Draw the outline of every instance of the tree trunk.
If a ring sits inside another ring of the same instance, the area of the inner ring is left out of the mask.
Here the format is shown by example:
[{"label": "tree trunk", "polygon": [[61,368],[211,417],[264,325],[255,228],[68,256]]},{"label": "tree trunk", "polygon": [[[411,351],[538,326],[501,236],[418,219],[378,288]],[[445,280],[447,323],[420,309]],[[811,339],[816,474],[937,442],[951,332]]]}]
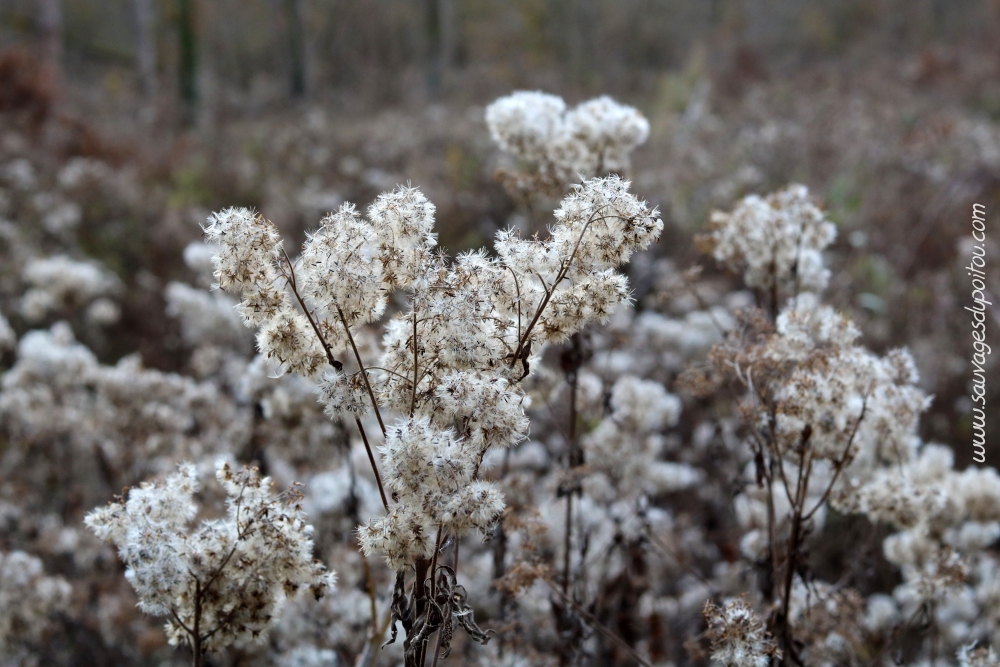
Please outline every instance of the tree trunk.
[{"label": "tree trunk", "polygon": [[39,0],[38,6],[37,25],[39,36],[41,58],[47,70],[48,75],[52,77],[53,82],[57,87],[61,76],[62,38],[62,19],[61,0]]},{"label": "tree trunk", "polygon": [[137,62],[144,94],[148,98],[155,97],[157,86],[157,50],[155,28],[155,10],[152,0],[133,0],[134,17],[136,33],[136,40]]},{"label": "tree trunk", "polygon": [[305,0],[270,0],[269,4],[272,17],[273,41],[281,76],[287,78],[289,95],[293,98],[301,98],[306,94],[308,86],[308,78],[305,33]]},{"label": "tree trunk", "polygon": [[454,64],[457,34],[456,0],[437,0],[438,18],[438,32],[439,38],[438,49],[439,75],[442,89],[447,90],[450,80],[451,71]]},{"label": "tree trunk", "polygon": [[457,39],[457,16],[455,0],[426,0],[426,24],[427,32],[426,59],[428,92],[434,97],[447,88],[451,69],[454,63]]},{"label": "tree trunk", "polygon": [[584,88],[590,87],[599,55],[597,51],[599,44],[597,30],[600,19],[597,0],[569,0],[568,33],[568,57],[571,77],[576,84]]},{"label": "tree trunk", "polygon": [[178,50],[179,54],[178,73],[181,100],[183,105],[183,119],[186,124],[192,122],[198,102],[199,95],[197,78],[198,72],[197,32],[195,10],[195,0],[176,0],[177,18]]},{"label": "tree trunk", "polygon": [[438,56],[439,32],[440,24],[438,20],[438,0],[424,0],[425,10],[425,26],[426,34],[425,55],[426,81],[428,94],[432,97],[436,97],[440,91],[440,64]]},{"label": "tree trunk", "polygon": [[286,0],[286,9],[288,16],[288,41],[290,56],[289,60],[290,70],[290,85],[293,98],[300,98],[306,95],[308,86],[308,76],[306,52],[305,27],[305,0]]}]

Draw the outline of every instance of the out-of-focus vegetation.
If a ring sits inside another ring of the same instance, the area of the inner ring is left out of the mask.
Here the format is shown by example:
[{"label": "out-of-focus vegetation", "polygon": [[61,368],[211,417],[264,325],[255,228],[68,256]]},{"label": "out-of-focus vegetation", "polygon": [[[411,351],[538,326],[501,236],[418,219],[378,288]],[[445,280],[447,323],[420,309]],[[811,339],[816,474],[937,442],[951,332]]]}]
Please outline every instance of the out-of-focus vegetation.
[{"label": "out-of-focus vegetation", "polygon": [[[909,343],[920,360],[925,385],[937,395],[927,436],[967,440],[961,401],[966,381],[953,308],[959,298],[956,263],[969,205],[996,203],[1000,160],[1000,82],[995,35],[1000,13],[994,2],[722,0],[698,3],[644,0],[521,0],[504,4],[471,0],[239,0],[7,0],[0,9],[0,101],[5,129],[0,155],[5,162],[27,154],[38,160],[40,188],[71,157],[94,157],[129,175],[123,202],[83,191],[79,246],[132,282],[140,275],[165,280],[179,272],[178,249],[195,237],[207,211],[234,202],[257,207],[294,237],[341,201],[367,201],[397,182],[418,183],[439,206],[443,243],[454,250],[475,246],[507,222],[515,207],[494,181],[495,153],[484,132],[482,104],[513,89],[544,89],[574,100],[605,92],[637,105],[650,118],[654,135],[636,157],[637,191],[664,208],[670,222],[661,251],[683,264],[695,258],[686,239],[702,225],[711,206],[724,206],[743,193],[767,191],[795,179],[822,196],[840,230],[836,251],[837,304],[852,309],[877,348]],[[142,349],[155,366],[177,366],[168,338],[122,331],[114,350]],[[135,326],[168,327],[161,317],[145,312]],[[2,213],[8,218],[23,216],[15,194]]]}]

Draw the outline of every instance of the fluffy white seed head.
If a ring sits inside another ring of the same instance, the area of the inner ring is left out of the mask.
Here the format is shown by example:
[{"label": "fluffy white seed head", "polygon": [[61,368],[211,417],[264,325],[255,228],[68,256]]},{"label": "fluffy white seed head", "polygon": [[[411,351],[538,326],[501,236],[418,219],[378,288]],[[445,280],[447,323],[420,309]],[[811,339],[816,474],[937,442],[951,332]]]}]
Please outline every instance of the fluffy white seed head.
[{"label": "fluffy white seed head", "polygon": [[430,254],[436,244],[436,235],[433,231],[435,207],[417,188],[398,186],[394,191],[381,194],[369,208],[367,214],[377,237],[377,256],[382,266],[382,274],[388,288],[410,287],[425,272],[430,259]]},{"label": "fluffy white seed head", "polygon": [[645,203],[629,191],[630,183],[615,175],[609,177],[591,179],[573,188],[553,214],[558,222],[552,231],[552,238],[561,257],[574,257],[581,270],[614,268],[628,261],[632,253],[647,248],[659,235],[664,227],[656,209],[650,210]]},{"label": "fluffy white seed head", "polygon": [[596,162],[585,173],[601,174],[620,171],[629,168],[629,156],[634,149],[645,142],[649,134],[649,123],[635,108],[621,104],[606,95],[580,104],[566,115],[565,133],[587,147],[587,155]]},{"label": "fluffy white seed head", "polygon": [[31,649],[41,641],[49,629],[56,614],[66,610],[69,604],[72,591],[70,584],[61,577],[45,576],[42,560],[22,551],[15,550],[7,553],[0,552],[0,662],[13,665],[36,664],[30,660]]},{"label": "fluffy white seed head", "polygon": [[564,186],[585,178],[629,169],[631,152],[649,137],[649,122],[634,108],[621,104],[606,96],[587,101],[568,112],[562,98],[539,92],[521,91],[497,100],[487,107],[486,120],[492,137],[501,149],[517,158],[530,176],[540,177],[543,182]]},{"label": "fluffy white seed head", "polygon": [[525,398],[523,391],[505,378],[479,372],[453,372],[443,377],[435,392],[435,420],[445,423],[459,423],[468,431],[471,449],[483,453],[490,447],[508,447],[518,444],[527,436],[529,423],[522,406]]},{"label": "fluffy white seed head", "polygon": [[767,667],[775,657],[780,657],[781,653],[773,639],[767,632],[763,623],[744,599],[736,599],[730,601],[721,608],[711,603],[705,604],[704,615],[710,627],[712,638],[712,660],[726,667]]},{"label": "fluffy white seed head", "polygon": [[716,260],[734,272],[742,274],[748,286],[766,289],[780,289],[794,294],[800,291],[822,291],[829,280],[829,270],[824,267],[821,252],[836,238],[836,228],[810,200],[808,189],[802,185],[792,185],[765,198],[755,195],[744,198],[731,213],[713,212],[710,223],[711,231],[706,239]]},{"label": "fluffy white seed head", "polygon": [[274,261],[279,255],[281,245],[277,227],[249,208],[228,208],[209,216],[205,234],[207,240],[218,245],[219,249],[214,258],[215,278],[222,289],[250,290],[273,283],[276,277]]},{"label": "fluffy white seed head", "polygon": [[135,590],[143,612],[168,617],[166,628],[172,645],[191,642],[187,628],[194,628],[196,614],[208,650],[217,650],[232,643],[257,638],[267,628],[285,600],[308,588],[317,596],[333,588],[334,576],[312,559],[312,528],[306,524],[297,493],[274,495],[269,478],[260,478],[251,470],[234,471],[224,462],[218,463],[215,476],[227,494],[226,517],[190,525],[199,508],[193,500],[198,483],[195,467],[186,463],[160,483],[145,483],[117,502],[90,512],[84,522],[100,538],[115,544],[126,567],[126,577]]},{"label": "fluffy white seed head", "polygon": [[443,531],[459,537],[474,528],[488,532],[504,507],[503,497],[492,483],[474,479],[479,457],[453,431],[436,428],[427,417],[400,420],[387,429],[386,443],[382,448],[384,479],[395,500],[387,516],[368,522],[359,529],[359,537],[366,554],[378,554],[385,557],[389,566],[397,570],[426,556],[436,536]]},{"label": "fluffy white seed head", "polygon": [[960,647],[956,656],[959,663],[959,667],[996,667],[1000,666],[1000,659],[991,646],[978,646],[974,643]]},{"label": "fluffy white seed head", "polygon": [[561,97],[540,92],[519,91],[508,96],[500,98],[486,108],[486,121],[492,138],[502,149],[533,165],[538,165],[548,159],[550,147],[562,132],[566,107]]},{"label": "fluffy white seed head", "polygon": [[331,370],[323,375],[317,387],[320,402],[323,406],[327,415],[335,420],[343,416],[362,418],[371,410],[371,404],[363,378],[360,373],[346,375],[341,371]]},{"label": "fluffy white seed head", "polygon": [[611,398],[612,417],[621,425],[640,433],[645,433],[676,425],[679,419],[681,410],[681,402],[678,397],[668,393],[661,383],[645,380],[627,374],[618,379],[612,387]]},{"label": "fluffy white seed head", "polygon": [[301,264],[301,282],[303,291],[313,303],[339,319],[341,311],[349,325],[374,321],[383,313],[386,303],[386,291],[377,259],[377,248],[374,242],[375,231],[372,225],[360,216],[352,204],[343,204],[337,213],[324,218],[319,229],[310,236],[303,248]]},{"label": "fluffy white seed head", "polygon": [[[107,303],[114,308],[118,306],[106,298],[120,293],[122,285],[117,276],[96,262],[74,260],[64,254],[29,260],[23,269],[22,278],[29,287],[21,299],[20,307],[21,315],[30,322],[39,322],[51,313],[81,308],[92,303]],[[112,323],[117,320],[117,311],[110,319]]]},{"label": "fluffy white seed head", "polygon": [[267,359],[279,365],[285,371],[299,374],[311,378],[326,366],[327,359],[321,344],[311,324],[306,316],[298,314],[289,308],[281,311],[261,328],[257,337],[258,348]]}]

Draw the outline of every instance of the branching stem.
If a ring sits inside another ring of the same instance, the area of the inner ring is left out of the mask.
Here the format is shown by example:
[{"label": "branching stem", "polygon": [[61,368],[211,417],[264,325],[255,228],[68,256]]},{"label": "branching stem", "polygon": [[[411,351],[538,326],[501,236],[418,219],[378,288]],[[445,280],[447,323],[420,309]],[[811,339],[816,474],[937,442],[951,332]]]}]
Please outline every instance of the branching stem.
[{"label": "branching stem", "polygon": [[547,577],[540,578],[568,605],[574,609],[574,611],[584,618],[596,629],[627,653],[634,660],[644,667],[651,667],[650,663],[646,660],[633,648],[619,636],[603,624],[583,607],[569,596],[563,593],[558,586]]},{"label": "branching stem", "polygon": [[301,309],[307,318],[317,337],[323,347],[329,363],[335,369],[339,371],[343,370],[343,364],[333,356],[332,350],[319,328],[312,313],[305,303],[303,298],[298,290],[293,263],[282,247],[281,251],[288,266],[288,283]]},{"label": "branching stem", "polygon": [[381,478],[371,447],[367,438],[365,430],[359,418],[355,417],[356,424],[361,435],[374,475],[383,505],[387,515],[389,511],[389,506]]},{"label": "branching stem", "polygon": [[560,282],[567,276],[584,237],[589,229],[590,225],[597,220],[603,220],[613,216],[597,216],[601,211],[610,205],[605,205],[594,211],[589,218],[575,244],[570,257],[562,263],[555,279],[549,288],[542,280],[542,286],[545,291],[545,295],[542,301],[524,332],[519,338],[517,347],[510,364],[511,369],[521,359],[534,327],[539,319]]},{"label": "branching stem", "polygon": [[416,401],[418,379],[418,351],[417,328],[417,321],[416,300],[414,297],[413,310],[413,337],[412,341],[413,349],[413,377],[410,408],[409,415],[412,418],[414,414]]},{"label": "branching stem", "polygon": [[384,438],[386,434],[386,429],[381,415],[378,403],[375,397],[364,365],[354,339],[342,310],[339,305],[336,307],[338,315],[342,323],[355,356],[356,361],[359,367],[378,422]]}]

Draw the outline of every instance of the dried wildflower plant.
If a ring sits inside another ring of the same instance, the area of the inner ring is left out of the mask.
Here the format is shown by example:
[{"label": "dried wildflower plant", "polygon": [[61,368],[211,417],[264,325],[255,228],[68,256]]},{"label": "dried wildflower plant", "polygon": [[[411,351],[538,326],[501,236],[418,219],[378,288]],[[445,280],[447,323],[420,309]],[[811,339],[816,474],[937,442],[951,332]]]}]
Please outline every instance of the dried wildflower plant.
[{"label": "dried wildflower plant", "polygon": [[93,510],[84,521],[99,537],[116,545],[127,568],[125,576],[139,597],[139,606],[145,613],[167,617],[166,630],[171,645],[190,644],[196,665],[202,664],[203,653],[261,637],[285,600],[308,588],[317,598],[334,588],[335,577],[312,557],[312,527],[306,524],[297,490],[274,496],[269,478],[261,478],[252,470],[233,471],[226,462],[219,462],[215,476],[227,494],[227,516],[223,519],[205,520],[192,530],[190,524],[199,511],[193,497],[198,488],[197,473],[193,465],[185,464],[160,483],[145,483],[111,505]]},{"label": "dried wildflower plant", "polygon": [[[982,524],[1000,519],[1000,478],[993,469],[955,473],[950,456],[942,459],[936,446],[922,444],[917,434],[918,420],[931,401],[918,386],[916,366],[907,350],[892,350],[881,358],[859,345],[860,332],[850,320],[819,301],[829,273],[819,253],[833,239],[834,229],[801,186],[793,186],[766,198],[748,197],[731,213],[713,213],[711,233],[703,239],[704,248],[729,269],[742,272],[745,283],[756,290],[758,310],[746,314],[709,355],[712,365],[688,375],[687,384],[703,395],[728,385],[739,387],[738,406],[753,457],[747,487],[736,498],[737,515],[745,530],[740,549],[757,571],[757,590],[767,611],[768,625],[784,654],[795,665],[858,660],[866,636],[853,620],[863,608],[860,597],[809,581],[807,538],[821,530],[829,511],[865,514],[872,522],[886,522],[902,530],[884,540],[884,556],[902,569],[904,581],[893,594],[909,621],[884,646],[877,662],[918,618],[925,617],[934,635],[946,633],[958,638],[981,635],[955,621],[957,598],[991,585],[970,579],[970,563],[980,563],[992,572],[996,560],[980,551],[997,537],[1000,524]],[[992,499],[976,506],[986,510],[978,520],[961,498],[967,494]],[[956,486],[965,475],[975,476],[974,490],[959,491]],[[823,614],[805,613],[812,590]],[[885,630],[884,619],[870,624],[869,631]]]},{"label": "dried wildflower plant", "polygon": [[1000,663],[1000,659],[991,646],[983,646],[977,647],[973,644],[964,646],[958,651],[957,656],[959,667],[997,667]]},{"label": "dried wildflower plant", "polygon": [[804,291],[815,292],[825,288],[831,274],[824,266],[821,252],[836,238],[836,228],[810,200],[807,187],[796,184],[764,198],[754,195],[744,198],[731,213],[713,211],[710,221],[710,232],[699,239],[700,247],[732,271],[743,274],[747,286],[764,291],[768,296],[772,314],[776,314],[782,296]]},{"label": "dried wildflower plant", "polygon": [[[530,372],[540,346],[564,340],[591,320],[605,321],[615,307],[630,300],[626,279],[615,270],[635,252],[648,246],[663,228],[658,215],[630,193],[627,181],[613,176],[588,180],[573,188],[556,211],[550,238],[526,240],[507,230],[496,235],[496,257],[473,251],[448,261],[435,247],[433,205],[415,188],[403,187],[380,196],[363,216],[349,203],[322,221],[295,261],[284,251],[273,224],[247,209],[229,209],[211,216],[205,236],[220,247],[215,263],[218,286],[241,293],[239,309],[248,325],[258,327],[258,348],[284,370],[318,380],[320,400],[331,417],[353,418],[364,442],[386,512],[359,527],[359,537],[365,555],[381,555],[401,579],[412,569],[416,577],[409,600],[396,596],[392,617],[407,629],[406,664],[421,664],[433,630],[447,647],[454,623],[464,626],[477,640],[487,640],[472,622],[469,609],[450,592],[442,605],[438,585],[454,592],[453,576],[437,558],[447,538],[456,542],[472,528],[488,534],[505,505],[501,493],[478,475],[488,449],[512,447],[527,436],[524,392],[518,385]],[[409,306],[386,321],[378,359],[363,359],[356,339],[372,334],[365,326],[379,322],[393,291],[405,294]],[[374,414],[385,444],[373,449],[362,419]]]},{"label": "dried wildflower plant", "polygon": [[12,551],[7,553],[0,552],[0,664],[23,665],[37,665],[34,650],[51,631],[52,617],[68,606],[72,591],[69,583],[61,577],[45,576],[42,561],[22,551]]},{"label": "dried wildflower plant", "polygon": [[782,654],[776,643],[766,630],[764,624],[756,615],[748,603],[742,599],[728,601],[722,608],[711,603],[706,603],[703,613],[709,626],[709,635],[712,645],[711,655],[712,660],[727,667],[767,667],[775,659],[780,659]]},{"label": "dried wildflower plant", "polygon": [[624,173],[630,168],[630,153],[649,138],[649,123],[636,109],[619,103],[607,96],[595,98],[568,110],[563,98],[542,92],[520,91],[494,101],[486,110],[486,122],[494,142],[515,161],[514,165],[500,169],[496,175],[512,195],[530,205],[535,195],[543,194],[562,195],[568,186],[583,179],[610,173]]}]

